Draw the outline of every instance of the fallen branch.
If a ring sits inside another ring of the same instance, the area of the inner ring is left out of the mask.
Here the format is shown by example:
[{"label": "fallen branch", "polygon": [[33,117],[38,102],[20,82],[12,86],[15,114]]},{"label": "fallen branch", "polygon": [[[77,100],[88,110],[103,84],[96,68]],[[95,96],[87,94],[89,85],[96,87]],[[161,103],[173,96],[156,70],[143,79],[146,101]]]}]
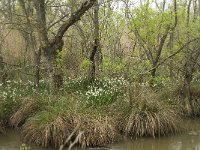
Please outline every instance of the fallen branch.
[{"label": "fallen branch", "polygon": [[80,126],[80,122],[79,122],[76,127],[73,131],[68,137],[64,143],[64,144],[61,145],[59,149],[59,150],[63,150],[64,146],[68,143],[77,131],[78,130]]},{"label": "fallen branch", "polygon": [[68,148],[68,150],[72,150],[71,149],[77,142],[78,144],[78,140],[79,141],[81,137],[84,132],[82,131],[81,131],[76,138],[73,143],[72,142]]}]

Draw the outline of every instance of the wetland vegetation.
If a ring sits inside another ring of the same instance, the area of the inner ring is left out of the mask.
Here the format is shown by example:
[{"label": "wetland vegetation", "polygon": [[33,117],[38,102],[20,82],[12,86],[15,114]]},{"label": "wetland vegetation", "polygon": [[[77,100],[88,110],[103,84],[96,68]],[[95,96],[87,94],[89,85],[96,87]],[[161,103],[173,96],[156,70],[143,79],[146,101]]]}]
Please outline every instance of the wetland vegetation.
[{"label": "wetland vegetation", "polygon": [[140,138],[153,139],[167,136],[183,134],[188,131],[188,126],[184,125],[192,118],[198,122],[200,115],[200,31],[200,1],[196,0],[179,1],[175,0],[171,1],[163,0],[148,1],[144,0],[137,2],[133,0],[106,1],[90,0],[80,1],[82,0],[28,0],[1,0],[0,5],[0,137],[6,136],[6,131],[17,131],[25,144],[22,144],[21,149],[30,149],[25,146],[30,144],[48,148],[55,148],[61,150],[65,147],[71,148],[77,146],[81,148],[92,147],[107,147],[114,143],[120,143],[125,138],[133,142]]}]

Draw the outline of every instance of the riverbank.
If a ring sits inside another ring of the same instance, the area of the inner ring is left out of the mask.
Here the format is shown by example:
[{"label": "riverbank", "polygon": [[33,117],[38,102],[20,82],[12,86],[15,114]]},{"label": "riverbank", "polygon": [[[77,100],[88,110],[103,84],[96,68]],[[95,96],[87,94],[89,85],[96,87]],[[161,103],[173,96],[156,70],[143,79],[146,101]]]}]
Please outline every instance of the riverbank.
[{"label": "riverbank", "polygon": [[[170,90],[156,91],[146,84],[128,84],[127,81],[122,78],[117,78],[115,79],[106,79],[98,80],[91,84],[86,83],[84,80],[76,79],[67,82],[63,88],[62,94],[55,96],[49,95],[48,91],[44,88],[40,93],[34,91],[31,87],[31,85],[27,85],[25,89],[23,84],[16,83],[6,87],[1,91],[3,96],[0,103],[2,124],[6,127],[11,127],[20,131],[23,141],[28,143],[32,143],[46,148],[49,147],[53,147],[58,148],[63,145],[70,146],[70,142],[81,147],[96,147],[107,146],[117,141],[121,141],[122,137],[132,138],[136,139],[140,137],[159,137],[179,133],[185,130],[183,124],[183,117],[192,117],[193,115],[190,110],[187,101],[183,99],[184,103],[180,103],[180,96],[177,91],[170,88]],[[196,94],[195,107],[195,115],[198,115],[200,108],[198,104],[199,100],[198,94]],[[72,137],[67,142],[66,141],[68,137]]]},{"label": "riverbank", "polygon": [[[192,149],[192,150],[196,148],[199,149],[200,141],[200,120],[196,119],[191,119],[187,120],[184,120],[185,124],[188,129],[188,130],[183,133],[176,135],[171,135],[153,139],[149,137],[139,138],[137,140],[125,139],[122,140],[109,146],[109,150],[124,150],[124,149],[128,150],[132,150],[133,148],[136,150],[153,150],[157,149],[162,150],[167,150],[188,149]],[[6,134],[2,135],[0,135],[0,149],[13,150],[19,150],[19,149],[23,143],[21,138],[20,132],[12,129],[6,129]],[[25,144],[33,150],[43,150],[43,148],[36,146],[32,144]],[[106,149],[95,148],[91,148],[94,150],[104,150]],[[46,148],[46,150],[53,150],[53,148]],[[74,150],[80,150],[80,148],[76,147],[78,148],[74,148]]]}]

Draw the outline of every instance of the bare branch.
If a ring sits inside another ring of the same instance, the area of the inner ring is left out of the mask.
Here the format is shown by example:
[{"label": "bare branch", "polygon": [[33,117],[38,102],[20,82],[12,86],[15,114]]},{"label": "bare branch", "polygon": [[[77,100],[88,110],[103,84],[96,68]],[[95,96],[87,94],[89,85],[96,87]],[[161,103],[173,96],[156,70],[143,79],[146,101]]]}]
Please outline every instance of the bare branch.
[{"label": "bare branch", "polygon": [[87,0],[87,1],[83,3],[79,9],[70,16],[70,17],[59,29],[56,36],[56,40],[62,40],[63,37],[65,33],[68,29],[70,27],[79,20],[80,20],[80,19],[86,11],[90,9],[94,4],[96,0]]},{"label": "bare branch", "polygon": [[145,74],[148,73],[157,68],[171,58],[172,58],[182,51],[185,47],[186,47],[191,43],[200,39],[200,37],[196,38],[195,38],[186,43],[175,52],[174,53],[170,55],[159,63],[157,65],[146,72],[145,73],[141,73],[141,74]]}]

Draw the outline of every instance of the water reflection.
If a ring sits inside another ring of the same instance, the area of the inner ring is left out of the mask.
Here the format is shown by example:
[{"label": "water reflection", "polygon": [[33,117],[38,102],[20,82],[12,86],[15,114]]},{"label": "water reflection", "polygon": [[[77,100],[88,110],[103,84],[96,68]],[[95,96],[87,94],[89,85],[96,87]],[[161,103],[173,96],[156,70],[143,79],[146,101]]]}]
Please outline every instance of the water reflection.
[{"label": "water reflection", "polygon": [[188,132],[177,135],[164,137],[154,139],[150,138],[145,138],[134,140],[126,140],[123,142],[119,144],[114,145],[112,149],[113,150],[200,150],[200,120],[190,120],[186,122],[184,122],[186,127],[188,130]]},{"label": "water reflection", "polygon": [[[188,131],[182,134],[171,136],[163,137],[154,139],[150,138],[142,138],[135,140],[125,140],[119,143],[114,144],[110,149],[111,150],[200,150],[200,119],[198,120],[190,120],[184,123],[188,129]],[[22,143],[20,139],[20,136],[15,131],[9,130],[7,134],[5,135],[0,135],[0,150],[19,150],[19,148]],[[31,150],[42,150],[42,148],[31,146]],[[107,150],[104,148],[89,148],[89,150]],[[75,148],[74,150],[80,150],[79,148]],[[49,150],[53,150],[51,149],[46,149]]]},{"label": "water reflection", "polygon": [[188,134],[182,134],[182,135],[170,137],[164,137],[157,139],[145,138],[132,141],[129,140],[125,142],[118,144],[114,145],[112,149],[115,150],[200,150],[200,134],[195,136]]}]

